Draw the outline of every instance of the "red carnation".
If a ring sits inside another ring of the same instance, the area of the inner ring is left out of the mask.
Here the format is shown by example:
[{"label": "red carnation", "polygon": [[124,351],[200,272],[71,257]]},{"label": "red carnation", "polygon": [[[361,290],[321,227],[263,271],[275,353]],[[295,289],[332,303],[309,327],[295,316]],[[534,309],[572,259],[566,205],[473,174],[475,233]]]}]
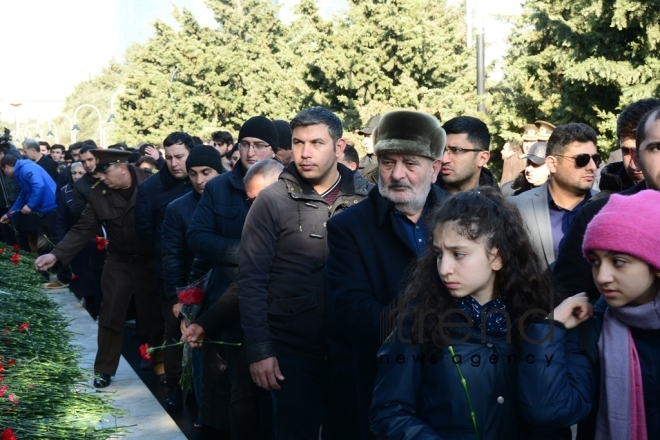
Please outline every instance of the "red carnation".
[{"label": "red carnation", "polygon": [[18,244],[14,244],[13,247],[12,246],[14,252],[18,252],[20,250],[20,246]]},{"label": "red carnation", "polygon": [[4,367],[0,362],[0,372],[1,374],[4,370]]},{"label": "red carnation", "polygon": [[26,322],[25,322],[19,325],[19,332],[23,332],[29,329],[30,327],[30,325]]},{"label": "red carnation", "polygon": [[178,299],[179,303],[189,305],[194,305],[199,304],[203,301],[204,295],[204,291],[199,288],[190,288],[182,291],[178,293]]},{"label": "red carnation", "polygon": [[102,251],[106,249],[108,245],[108,240],[96,234],[95,238],[97,251]]},{"label": "red carnation", "polygon": [[12,429],[8,428],[7,428],[2,431],[2,440],[18,440],[16,436],[14,434]]},{"label": "red carnation", "polygon": [[0,254],[3,254],[7,249],[5,246],[4,248],[0,248]]},{"label": "red carnation", "polygon": [[8,386],[6,385],[4,385],[0,387],[0,397],[3,397],[8,388]]},{"label": "red carnation", "polygon": [[18,265],[20,258],[20,254],[13,254],[11,260],[14,265]]},{"label": "red carnation", "polygon": [[72,274],[71,278],[69,279],[72,281],[77,279],[79,277],[75,274]]},{"label": "red carnation", "polygon": [[151,357],[149,353],[149,346],[148,342],[143,344],[139,346],[140,355],[143,359],[148,361],[151,360]]},{"label": "red carnation", "polygon": [[8,365],[10,366],[14,366],[16,363],[17,362],[13,359],[9,359],[7,362]]}]

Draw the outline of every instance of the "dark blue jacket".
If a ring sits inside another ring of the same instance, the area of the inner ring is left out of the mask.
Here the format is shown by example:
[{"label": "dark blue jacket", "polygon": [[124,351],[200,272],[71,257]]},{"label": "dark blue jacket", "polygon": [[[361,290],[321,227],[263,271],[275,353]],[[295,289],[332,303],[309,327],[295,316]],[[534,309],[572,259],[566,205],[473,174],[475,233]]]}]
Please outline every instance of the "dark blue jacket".
[{"label": "dark blue jacket", "polygon": [[14,169],[14,178],[20,187],[21,191],[13,206],[7,214],[9,218],[13,218],[16,211],[20,211],[26,204],[34,212],[38,214],[45,214],[56,208],[56,193],[55,195],[56,184],[44,169],[32,161],[24,159],[16,162]]},{"label": "dark blue jacket", "polygon": [[61,188],[57,206],[57,217],[55,227],[55,238],[57,243],[63,239],[76,222],[73,218],[71,212],[71,205],[73,198],[73,191],[72,184],[70,182]]},{"label": "dark blue jacket", "polygon": [[[631,333],[637,350],[641,368],[645,411],[647,426],[648,439],[660,439],[660,330],[647,330],[631,327]],[[581,340],[581,345],[589,347],[589,353],[595,364],[594,369],[599,384],[600,382],[600,364],[597,344],[602,330],[604,314],[607,308],[607,304],[601,297],[594,306],[594,318],[581,325],[590,332],[582,334],[589,335],[589,339]],[[578,426],[578,440],[594,438],[598,408],[599,396],[595,396],[593,410],[589,418]]]},{"label": "dark blue jacket", "polygon": [[140,185],[135,208],[135,230],[141,238],[155,250],[155,270],[158,277],[162,277],[161,240],[162,234],[161,230],[166,210],[168,204],[192,190],[192,185],[189,178],[177,179],[170,173],[166,165],[163,165],[158,173],[150,177]]},{"label": "dark blue jacket", "polygon": [[[461,381],[460,373],[465,378],[480,438],[511,440],[533,438],[571,439],[570,426],[582,419],[589,413],[595,386],[591,363],[580,351],[575,340],[565,337],[566,332],[561,324],[554,323],[554,343],[547,341],[535,344],[525,343],[521,351],[516,345],[507,343],[505,335],[496,337],[484,335],[485,343],[480,342],[481,334],[463,343],[453,344],[454,358],[446,347],[434,350],[425,345],[410,343],[395,330],[378,352],[379,367],[370,415],[372,431],[380,439],[472,439],[476,438],[467,397]],[[537,341],[542,340],[551,327],[547,321],[530,325],[527,329],[527,337]],[[568,385],[574,388],[575,393],[566,393]]]},{"label": "dark blue jacket", "polygon": [[195,255],[190,249],[186,241],[186,234],[191,224],[193,215],[201,197],[197,191],[194,190],[170,203],[167,207],[162,228],[162,269],[165,294],[173,303],[177,303],[177,287],[183,287],[188,284],[190,271]]},{"label": "dark blue jacket", "polygon": [[213,268],[207,287],[207,297],[210,304],[214,304],[236,278],[238,267],[238,253],[243,226],[250,206],[247,201],[243,178],[245,170],[239,161],[231,172],[225,173],[213,179],[206,184],[204,192],[193,216],[187,235],[188,245],[198,258],[213,264]]},{"label": "dark blue jacket", "polygon": [[[382,342],[392,330],[383,318],[390,311],[390,306],[406,285],[407,267],[418,257],[415,250],[399,220],[395,216],[393,203],[382,197],[377,188],[370,192],[366,200],[349,210],[334,217],[328,221],[328,259],[326,263],[328,314],[330,325],[342,331],[345,340],[352,344],[353,357],[358,385],[358,399],[362,420],[362,436],[369,436],[366,414],[371,403],[371,397],[377,368],[376,355]],[[433,184],[427,200],[431,207],[450,194]]]}]

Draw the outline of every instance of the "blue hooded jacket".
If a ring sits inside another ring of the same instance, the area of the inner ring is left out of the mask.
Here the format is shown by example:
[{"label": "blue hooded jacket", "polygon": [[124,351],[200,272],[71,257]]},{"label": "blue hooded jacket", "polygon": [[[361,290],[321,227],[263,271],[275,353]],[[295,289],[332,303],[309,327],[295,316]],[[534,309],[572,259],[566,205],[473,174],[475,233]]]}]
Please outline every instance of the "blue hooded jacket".
[{"label": "blue hooded jacket", "polygon": [[34,212],[42,215],[51,211],[56,208],[56,184],[44,169],[32,161],[26,159],[17,161],[14,168],[14,178],[18,184],[21,191],[12,208],[7,214],[9,218],[13,218],[17,212],[21,210],[26,204]]}]

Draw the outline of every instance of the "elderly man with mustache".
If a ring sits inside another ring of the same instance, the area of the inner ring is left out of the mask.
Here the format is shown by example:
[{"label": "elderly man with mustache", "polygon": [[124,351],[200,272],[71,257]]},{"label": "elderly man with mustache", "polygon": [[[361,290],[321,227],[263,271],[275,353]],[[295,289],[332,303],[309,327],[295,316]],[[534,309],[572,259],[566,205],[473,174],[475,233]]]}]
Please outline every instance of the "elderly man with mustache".
[{"label": "elderly man with mustache", "polygon": [[326,265],[328,315],[331,326],[338,328],[352,349],[353,370],[357,380],[361,439],[373,438],[367,417],[378,365],[376,355],[381,343],[393,329],[387,318],[390,307],[395,307],[397,295],[402,292],[408,274],[407,267],[428,245],[423,215],[449,194],[434,184],[442,166],[441,161],[446,140],[445,132],[436,118],[428,114],[411,111],[394,111],[383,115],[373,134],[374,147],[378,160],[378,190],[372,190],[367,199],[353,208],[330,219],[327,224],[329,253]]}]

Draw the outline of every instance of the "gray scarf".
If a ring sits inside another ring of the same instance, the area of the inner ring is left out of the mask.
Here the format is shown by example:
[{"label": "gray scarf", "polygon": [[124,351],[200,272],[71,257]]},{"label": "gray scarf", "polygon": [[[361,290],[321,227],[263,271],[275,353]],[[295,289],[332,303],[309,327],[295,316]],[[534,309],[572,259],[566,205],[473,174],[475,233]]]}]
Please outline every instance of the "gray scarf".
[{"label": "gray scarf", "polygon": [[640,364],[629,327],[655,330],[660,329],[660,293],[652,302],[639,306],[625,306],[618,308],[608,307],[604,316],[603,327],[598,344],[601,369],[601,390],[595,440],[647,440],[646,425]]}]

